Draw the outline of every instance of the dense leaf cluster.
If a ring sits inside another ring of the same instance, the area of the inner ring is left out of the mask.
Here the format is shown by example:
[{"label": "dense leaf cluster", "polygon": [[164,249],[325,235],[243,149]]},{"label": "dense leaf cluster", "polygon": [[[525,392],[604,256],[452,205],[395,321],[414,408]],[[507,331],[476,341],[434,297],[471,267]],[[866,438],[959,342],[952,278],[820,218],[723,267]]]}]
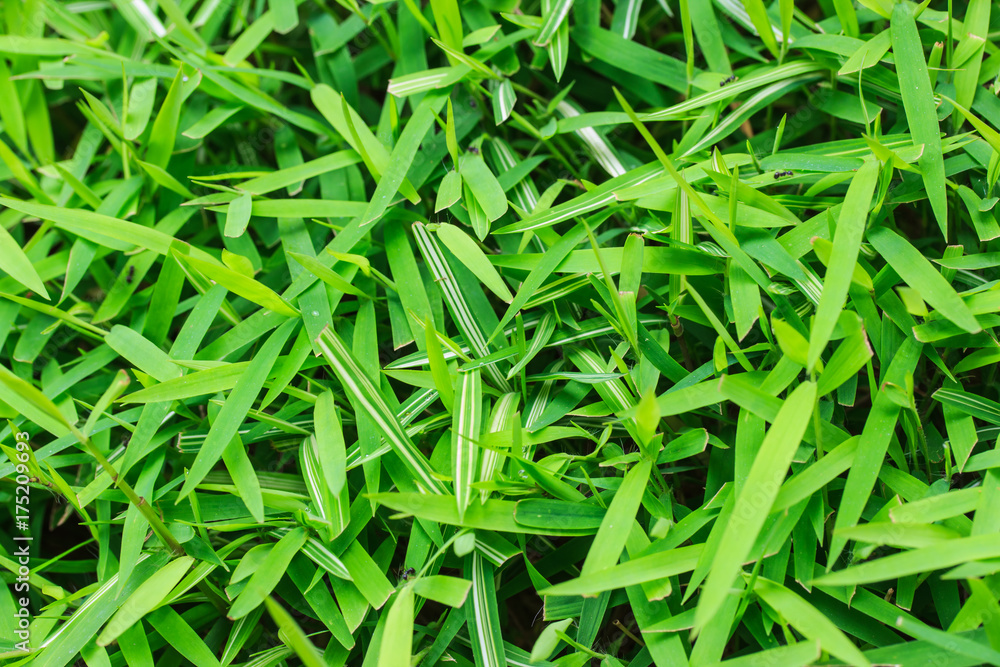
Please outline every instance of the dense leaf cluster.
[{"label": "dense leaf cluster", "polygon": [[998,395],[1000,104],[1000,6],[991,0],[956,1],[516,0],[139,0],[103,2],[5,1],[0,18],[0,538],[0,660],[19,666],[551,666],[1000,665],[1000,399]]}]

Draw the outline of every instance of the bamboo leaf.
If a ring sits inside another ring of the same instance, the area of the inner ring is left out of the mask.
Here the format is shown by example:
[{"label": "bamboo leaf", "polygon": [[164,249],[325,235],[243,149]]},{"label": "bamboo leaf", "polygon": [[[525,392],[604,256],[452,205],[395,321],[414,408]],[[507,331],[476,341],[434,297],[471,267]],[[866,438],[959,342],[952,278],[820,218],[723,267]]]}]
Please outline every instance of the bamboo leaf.
[{"label": "bamboo leaf", "polygon": [[919,162],[927,195],[943,236],[947,237],[945,176],[939,128],[933,94],[929,81],[926,62],[911,5],[907,3],[896,3],[892,8],[890,31],[902,98],[914,143],[924,145]]},{"label": "bamboo leaf", "polygon": [[762,443],[743,487],[735,502],[732,516],[722,535],[721,541],[696,609],[695,628],[702,628],[723,603],[728,592],[750,550],[772,507],[795,451],[803,436],[810,419],[816,398],[816,385],[807,381],[795,389],[784,403]]},{"label": "bamboo leaf", "polygon": [[437,235],[448,249],[489,289],[500,298],[508,303],[512,301],[513,297],[506,285],[485,254],[475,242],[455,225],[441,224],[434,229]]},{"label": "bamboo leaf", "polygon": [[868,161],[855,175],[848,190],[836,229],[821,298],[818,306],[809,341],[807,370],[811,370],[819,359],[829,339],[844,304],[851,279],[854,273],[869,209],[880,167],[876,161]]},{"label": "bamboo leaf", "polygon": [[880,227],[871,230],[867,235],[870,241],[903,280],[916,291],[946,319],[970,333],[975,333],[983,329],[968,307],[951,286],[915,248],[899,235],[886,228]]}]

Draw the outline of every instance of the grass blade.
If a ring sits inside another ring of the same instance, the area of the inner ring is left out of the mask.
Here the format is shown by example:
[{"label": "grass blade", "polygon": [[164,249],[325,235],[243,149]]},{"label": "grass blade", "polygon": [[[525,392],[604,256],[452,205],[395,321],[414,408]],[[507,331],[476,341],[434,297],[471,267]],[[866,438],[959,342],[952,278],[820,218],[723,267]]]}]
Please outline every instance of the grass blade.
[{"label": "grass blade", "polygon": [[816,397],[816,385],[808,381],[795,389],[784,403],[762,444],[735,504],[731,522],[727,525],[696,609],[695,629],[702,628],[723,603],[730,587],[735,579],[771,509],[792,458],[810,420]]}]

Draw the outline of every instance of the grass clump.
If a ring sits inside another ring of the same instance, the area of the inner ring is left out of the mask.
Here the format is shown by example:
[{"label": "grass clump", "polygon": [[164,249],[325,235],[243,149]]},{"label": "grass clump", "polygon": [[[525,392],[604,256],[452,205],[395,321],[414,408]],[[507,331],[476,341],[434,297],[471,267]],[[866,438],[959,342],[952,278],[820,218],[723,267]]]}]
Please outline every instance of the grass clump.
[{"label": "grass clump", "polygon": [[999,133],[997,3],[820,0],[635,2],[472,0],[146,2],[78,3],[41,0],[4,4],[0,42],[0,317],[1,515],[0,659],[15,666],[551,666],[898,664],[946,667],[1000,663],[1000,401],[997,391]]}]

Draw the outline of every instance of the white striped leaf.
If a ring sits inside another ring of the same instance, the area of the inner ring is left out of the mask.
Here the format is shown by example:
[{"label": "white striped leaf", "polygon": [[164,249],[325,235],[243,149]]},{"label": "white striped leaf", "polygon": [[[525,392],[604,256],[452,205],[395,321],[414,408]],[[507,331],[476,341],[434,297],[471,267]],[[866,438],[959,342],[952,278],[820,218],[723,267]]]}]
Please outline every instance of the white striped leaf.
[{"label": "white striped leaf", "polygon": [[[507,143],[501,137],[493,137],[491,143],[495,160],[493,165],[495,173],[502,174],[515,168],[519,161]],[[528,174],[513,187],[513,201],[523,211],[531,212],[538,203],[538,194]]]},{"label": "white striped leaf", "polygon": [[480,530],[476,530],[476,549],[491,563],[495,566],[499,567],[508,560],[521,553],[520,549],[495,532]]},{"label": "white striped leaf", "polygon": [[309,537],[300,551],[327,572],[341,579],[348,581],[352,580],[351,575],[342,561],[320,542],[313,537]]},{"label": "white striped leaf", "polygon": [[[525,418],[526,425],[526,429],[530,432],[536,428],[536,424],[541,418],[548,403],[555,381],[549,380],[544,382],[533,398]],[[529,445],[522,457],[531,460],[534,447]],[[550,370],[555,371],[562,368],[564,362],[560,359],[552,366]]]},{"label": "white striped leaf", "polygon": [[807,83],[820,78],[819,73],[811,73],[794,79],[782,79],[765,87],[746,98],[738,109],[734,111],[722,121],[710,132],[684,153],[684,156],[688,156],[713,145],[736,131],[753,113],[794,89],[801,87]]},{"label": "white striped leaf", "polygon": [[236,658],[239,652],[249,639],[251,635],[257,628],[261,617],[264,611],[264,607],[260,607],[233,623],[221,660],[222,665],[228,665]]},{"label": "white striped leaf", "polygon": [[546,313],[539,322],[530,344],[521,359],[511,369],[507,374],[507,378],[510,379],[519,372],[547,345],[555,330],[555,320],[550,313]]},{"label": "white striped leaf", "polygon": [[936,400],[947,405],[953,406],[962,412],[990,423],[1000,425],[1000,404],[994,401],[967,392],[948,389],[939,389],[931,396]]},{"label": "white striped leaf", "polygon": [[493,91],[492,107],[494,115],[494,122],[498,126],[505,122],[510,116],[516,102],[516,95],[510,80],[504,77],[498,84],[493,86]]},{"label": "white striped leaf", "polygon": [[[461,291],[460,287],[437,242],[428,232],[422,223],[413,223],[414,236],[421,253],[431,273],[441,289],[442,293],[457,327],[464,337],[473,356],[479,358],[488,356],[491,352],[483,332],[471,311]],[[509,391],[509,385],[504,375],[497,367],[496,363],[491,363],[484,368],[495,387],[504,391]]]},{"label": "white striped leaf", "polygon": [[318,453],[319,447],[315,436],[311,436],[303,440],[300,450],[300,462],[303,478],[309,495],[319,516],[329,525],[328,539],[332,539],[341,533],[349,522],[350,510],[346,484],[336,493],[332,492],[328,483],[330,478],[324,474]]},{"label": "white striped leaf", "polygon": [[[585,127],[574,132],[584,144],[591,155],[597,162],[610,176],[615,177],[623,176],[626,171],[616,153],[609,143],[592,127]],[[556,109],[563,117],[568,118],[580,115],[580,111],[570,102],[563,100],[557,105]],[[638,183],[629,183],[633,186]]]},{"label": "white striped leaf", "polygon": [[370,416],[390,446],[414,476],[418,484],[428,492],[442,494],[446,492],[443,483],[434,476],[430,464],[413,443],[400,422],[378,390],[371,382],[340,337],[330,328],[326,326],[317,341],[318,347],[358,410],[362,410]]},{"label": "white striped leaf", "polygon": [[507,667],[498,614],[494,576],[494,567],[478,551],[474,551],[470,558],[465,559],[465,577],[472,580],[472,590],[464,605],[467,616],[467,625],[476,667]]},{"label": "white striped leaf", "polygon": [[388,93],[397,97],[404,97],[446,87],[455,83],[472,70],[467,65],[457,65],[449,67],[436,68],[394,78],[390,80],[388,87]]},{"label": "white striped leaf", "polygon": [[[554,32],[551,39],[545,47],[556,79],[560,80],[566,65],[568,58],[569,36],[569,22],[564,20]],[[542,5],[543,14],[548,15],[555,10],[559,0],[543,0]]]},{"label": "white striped leaf", "polygon": [[783,81],[799,75],[826,70],[825,66],[819,63],[810,61],[796,61],[777,66],[768,71],[745,78],[740,79],[733,83],[690,98],[668,108],[648,115],[642,119],[648,121],[664,120],[714,103],[727,98],[745,99],[744,93],[777,81]]},{"label": "white striped leaf", "polygon": [[618,3],[615,9],[611,25],[611,31],[621,34],[626,39],[630,40],[634,37],[642,7],[642,0],[626,0]]},{"label": "white striped leaf", "polygon": [[[638,402],[630,393],[623,382],[617,378],[610,378],[595,384],[594,388],[608,407],[616,413],[621,413],[635,406]],[[574,365],[583,373],[587,374],[591,373],[607,376],[606,369],[597,355],[590,351],[582,348],[575,348],[570,352],[569,356]],[[636,442],[640,441],[636,422],[633,416],[622,419],[623,425]]]},{"label": "white striped leaf", "polygon": [[537,46],[546,46],[552,40],[560,26],[565,20],[573,4],[573,0],[555,0],[548,7],[543,16],[544,21],[540,29],[533,42]]},{"label": "white striped leaf", "polygon": [[[599,337],[616,331],[605,318],[601,317],[579,323],[579,329],[571,329],[555,332],[543,348],[562,347],[568,344]],[[429,364],[426,352],[416,352],[386,365],[386,370],[417,368]],[[658,315],[639,315],[638,322],[647,327],[658,327],[669,323],[669,317]],[[459,343],[456,350],[444,349],[443,353],[446,360],[458,358],[460,352],[467,356],[472,351],[462,338]],[[539,325],[541,318],[532,315],[524,318],[524,326],[526,330],[534,328]],[[503,329],[504,336],[511,336],[515,330],[512,325]]]},{"label": "white striped leaf", "polygon": [[[512,428],[521,428],[520,422],[516,418],[517,410],[520,394],[515,392],[510,392],[502,395],[495,405],[486,430],[487,433],[503,433]],[[491,449],[482,449],[479,481],[487,482],[492,481],[501,467],[500,457],[499,453]],[[485,501],[489,495],[489,491],[481,488],[480,493],[481,500]]]},{"label": "white striped leaf", "polygon": [[544,210],[536,215],[529,216],[519,221],[492,231],[494,235],[510,234],[552,226],[569,219],[607,206],[617,202],[616,192],[623,189],[640,185],[663,174],[659,165],[650,163],[637,168],[609,180],[581,195],[571,200]]},{"label": "white striped leaf", "polygon": [[482,429],[482,386],[480,370],[475,370],[459,373],[455,409],[453,413],[452,432],[452,464],[456,501],[460,520],[464,518],[465,511],[471,501],[472,489],[477,467],[478,443]]}]

